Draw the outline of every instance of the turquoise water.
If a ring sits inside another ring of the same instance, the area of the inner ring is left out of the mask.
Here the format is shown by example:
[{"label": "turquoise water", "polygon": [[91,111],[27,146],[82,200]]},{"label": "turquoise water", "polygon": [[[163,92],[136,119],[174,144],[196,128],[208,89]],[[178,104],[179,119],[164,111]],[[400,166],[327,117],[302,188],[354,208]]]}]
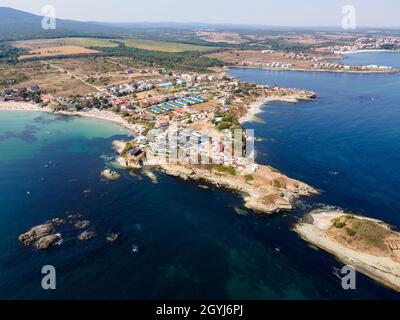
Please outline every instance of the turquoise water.
[{"label": "turquoise water", "polygon": [[[261,119],[264,123],[245,124],[256,129],[256,135],[268,140],[257,143],[258,161],[271,164],[286,173],[324,190],[323,195],[296,203],[296,211],[284,216],[261,217],[249,212],[241,216],[235,208],[243,209],[241,197],[224,190],[203,190],[194,183],[181,181],[158,173],[158,184],[154,184],[139,171],[134,177],[119,169],[122,178],[114,182],[101,181],[100,173],[113,154],[110,142],[127,134],[115,125],[91,119],[67,118],[46,114],[19,112],[0,112],[0,271],[0,299],[70,298],[153,299],[159,298],[310,299],[398,299],[399,295],[359,274],[356,291],[344,291],[333,271],[343,265],[330,255],[310,247],[290,230],[292,226],[307,210],[331,205],[385,219],[396,226],[400,226],[398,198],[400,147],[399,75],[348,75],[342,74],[272,72],[236,69],[231,72],[242,79],[312,89],[319,93],[318,101],[294,105],[281,103],[265,106]],[[18,241],[18,235],[33,226],[54,217],[65,217],[69,213],[79,213],[91,222],[90,229],[97,233],[97,237],[87,242],[79,242],[76,238],[78,231],[69,226],[61,227],[64,243],[45,252],[22,246]],[[57,272],[57,290],[48,292],[41,289],[41,267],[46,264],[55,265]],[[120,233],[115,243],[107,243],[104,236],[111,232]],[[139,246],[139,254],[131,252],[134,245]]]}]

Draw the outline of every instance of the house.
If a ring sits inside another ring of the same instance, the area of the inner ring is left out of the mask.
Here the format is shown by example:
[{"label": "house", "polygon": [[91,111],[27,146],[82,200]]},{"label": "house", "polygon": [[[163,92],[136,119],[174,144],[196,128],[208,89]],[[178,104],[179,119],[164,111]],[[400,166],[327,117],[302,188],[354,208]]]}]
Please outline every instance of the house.
[{"label": "house", "polygon": [[133,161],[137,163],[145,157],[145,152],[142,150],[138,148],[132,148],[128,153],[128,159],[129,161]]},{"label": "house", "polygon": [[11,95],[15,93],[15,91],[11,89],[6,89],[2,92],[6,95]]},{"label": "house", "polygon": [[165,128],[169,126],[169,121],[163,120],[161,120],[157,122],[156,125],[157,126],[160,128]]}]

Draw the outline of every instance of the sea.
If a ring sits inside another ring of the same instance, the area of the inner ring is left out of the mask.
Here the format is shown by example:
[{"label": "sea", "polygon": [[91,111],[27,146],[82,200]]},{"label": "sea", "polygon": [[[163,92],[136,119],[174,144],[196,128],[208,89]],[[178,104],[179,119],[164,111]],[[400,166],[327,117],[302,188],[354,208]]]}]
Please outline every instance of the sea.
[{"label": "sea", "polygon": [[[335,208],[384,220],[396,228],[400,227],[399,187],[400,183],[400,74],[345,74],[341,73],[272,71],[234,68],[230,73],[239,79],[252,82],[313,90],[319,95],[316,101],[297,103],[272,103],[265,105],[255,121],[246,123],[244,127],[255,130],[257,162],[271,165],[289,176],[303,181],[322,191],[321,195],[296,201],[294,212],[269,216],[260,216],[244,208],[242,197],[232,192],[212,187],[208,190],[198,187],[198,183],[184,181],[155,172],[158,181],[152,181],[142,171],[130,173],[114,165],[113,139],[128,139],[129,133],[115,124],[95,119],[76,118],[36,112],[0,111],[0,299],[257,299],[262,300],[299,299],[399,299],[400,295],[361,274],[357,274],[356,290],[343,290],[338,272],[344,265],[331,255],[308,244],[292,231],[293,225],[312,209]],[[17,237],[32,227],[57,217],[68,220],[71,215],[90,222],[88,229],[96,233],[96,237],[87,241],[78,240],[79,231],[70,223],[56,227],[63,240],[57,245],[44,251],[22,245]],[[345,63],[400,66],[400,53],[355,53],[345,58]],[[56,290],[44,290],[42,286],[42,268],[47,265],[55,266],[56,274]],[[122,175],[117,181],[105,181],[100,174],[104,168],[112,168]],[[105,238],[111,233],[119,234],[116,241],[108,242]]]}]

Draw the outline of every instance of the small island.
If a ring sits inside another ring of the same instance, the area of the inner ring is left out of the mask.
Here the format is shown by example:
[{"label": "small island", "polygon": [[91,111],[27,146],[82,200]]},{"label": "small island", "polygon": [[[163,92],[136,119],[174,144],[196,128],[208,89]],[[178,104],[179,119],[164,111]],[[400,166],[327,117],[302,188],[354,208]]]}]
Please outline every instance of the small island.
[{"label": "small island", "polygon": [[116,172],[109,169],[106,169],[102,171],[101,174],[102,177],[108,180],[116,180],[120,178],[120,175]]},{"label": "small island", "polygon": [[400,233],[392,230],[388,225],[381,221],[338,211],[314,210],[307,215],[302,221],[295,225],[294,230],[306,241],[334,255],[341,261],[346,264],[352,265],[358,271],[370,277],[380,283],[397,291],[400,291]]}]

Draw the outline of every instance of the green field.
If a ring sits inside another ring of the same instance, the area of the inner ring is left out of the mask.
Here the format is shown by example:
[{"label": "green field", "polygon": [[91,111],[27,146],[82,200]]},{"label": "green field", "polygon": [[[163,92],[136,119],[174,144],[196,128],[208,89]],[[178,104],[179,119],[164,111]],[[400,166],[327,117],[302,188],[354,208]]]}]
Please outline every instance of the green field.
[{"label": "green field", "polygon": [[131,39],[127,39],[120,41],[125,43],[126,46],[131,47],[148,50],[167,52],[172,52],[197,51],[208,51],[215,50],[217,47],[204,46],[187,44],[170,42],[155,41],[151,40]]},{"label": "green field", "polygon": [[74,45],[88,48],[91,47],[114,47],[118,45],[114,42],[112,42],[112,39],[92,38],[59,38],[61,39],[56,39],[57,41],[56,43],[60,45]]}]

